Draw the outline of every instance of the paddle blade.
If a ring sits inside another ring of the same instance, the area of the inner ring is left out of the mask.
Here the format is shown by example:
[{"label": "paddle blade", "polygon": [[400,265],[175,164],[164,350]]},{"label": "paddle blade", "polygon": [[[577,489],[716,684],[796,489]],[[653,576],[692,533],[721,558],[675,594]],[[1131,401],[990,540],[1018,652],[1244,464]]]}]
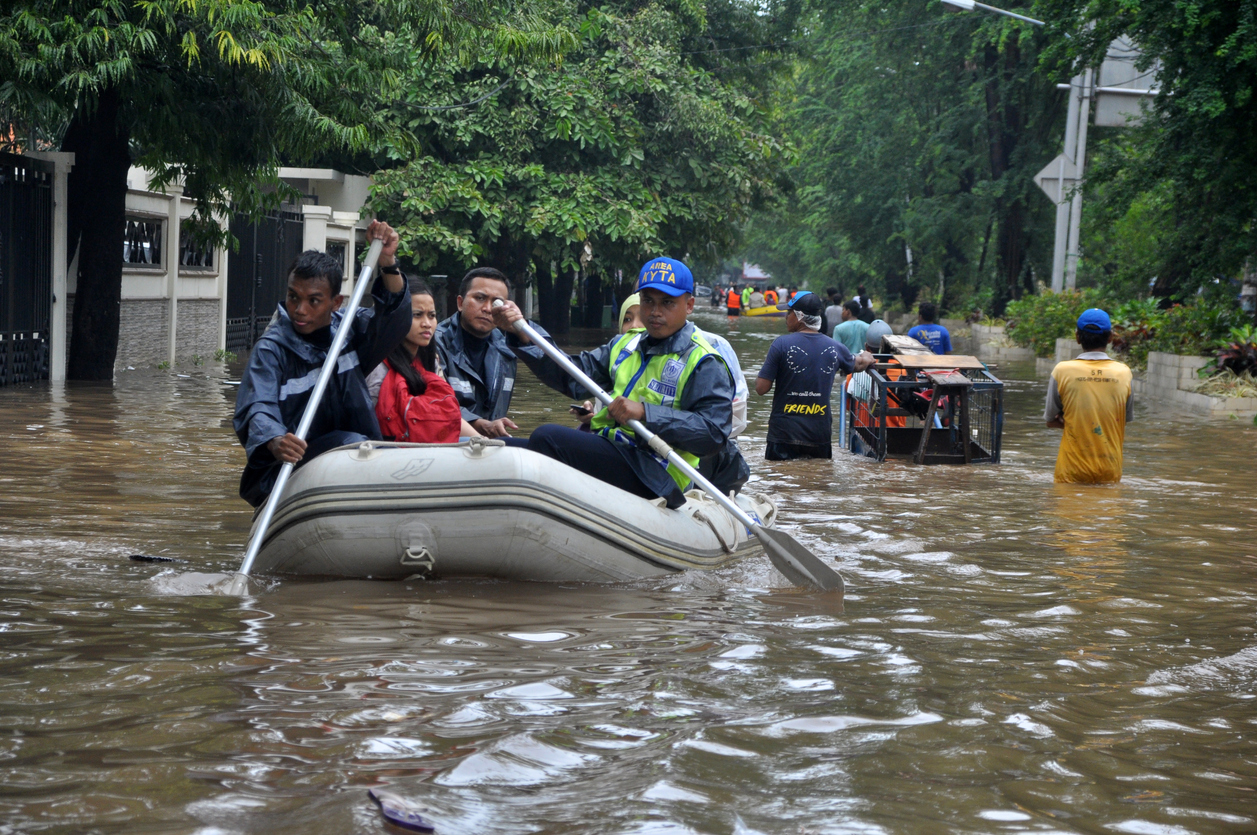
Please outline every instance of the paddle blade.
[{"label": "paddle blade", "polygon": [[368,793],[371,799],[377,803],[383,816],[392,824],[412,830],[423,832],[431,832],[435,830],[435,824],[424,816],[431,813],[428,808],[416,804],[411,800],[378,788],[371,788]]},{"label": "paddle blade", "polygon": [[844,591],[844,582],[841,575],[826,565],[812,552],[784,531],[765,528],[756,524],[751,531],[758,537],[774,567],[795,585],[814,587],[824,591]]}]

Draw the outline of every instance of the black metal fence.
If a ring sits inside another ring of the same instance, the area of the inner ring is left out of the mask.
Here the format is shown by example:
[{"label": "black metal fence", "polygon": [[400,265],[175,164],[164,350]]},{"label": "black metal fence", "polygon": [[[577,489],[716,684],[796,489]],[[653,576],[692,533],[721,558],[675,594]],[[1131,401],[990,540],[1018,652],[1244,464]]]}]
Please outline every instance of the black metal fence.
[{"label": "black metal fence", "polygon": [[0,387],[48,379],[51,311],[53,197],[53,163],[0,152]]},{"label": "black metal fence", "polygon": [[264,331],[278,304],[284,297],[286,286],[286,269],[303,248],[303,219],[298,212],[280,211],[265,217],[256,224],[243,215],[236,215],[231,222],[230,230],[240,243],[239,249],[228,254],[228,294],[226,331],[226,348],[231,351],[249,350]]},{"label": "black metal fence", "polygon": [[[871,369],[844,381],[844,428],[840,446],[879,461],[889,458],[912,459],[917,454],[929,404],[929,392],[933,387],[927,378],[907,369],[895,368],[890,355],[877,355],[879,364],[887,367]],[[968,439],[960,427],[960,398],[954,394],[940,404],[927,441],[923,463],[962,463],[966,461],[964,444],[969,443],[968,463],[1000,463],[1003,421],[1003,383],[985,369],[967,369],[962,372],[973,384],[968,389]]]}]

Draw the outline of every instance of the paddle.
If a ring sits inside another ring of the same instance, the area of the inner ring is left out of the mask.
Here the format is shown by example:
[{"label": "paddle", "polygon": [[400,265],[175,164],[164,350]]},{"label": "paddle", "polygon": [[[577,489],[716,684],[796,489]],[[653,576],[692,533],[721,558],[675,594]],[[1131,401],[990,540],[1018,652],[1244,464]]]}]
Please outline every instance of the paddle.
[{"label": "paddle", "polygon": [[[350,331],[353,318],[360,304],[383,247],[383,241],[377,238],[371,244],[349,302],[331,345],[317,381],[295,433],[301,440],[305,439]],[[276,508],[295,465],[285,461],[267,501],[240,568],[234,577],[227,593],[236,596],[244,596],[248,590],[248,575],[264,540]]]},{"label": "paddle", "polygon": [[[844,583],[841,576],[800,543],[782,531],[763,527],[707,480],[664,441],[636,420],[630,420],[627,425],[657,453],[679,469],[753,533],[759,540],[776,569],[795,585],[815,587],[825,591],[844,591]],[[605,407],[614,399],[574,364],[568,356],[538,334],[527,321],[521,318],[514,323],[515,332],[527,337],[551,359],[582,385]],[[502,306],[502,300],[494,301],[494,308]]]}]

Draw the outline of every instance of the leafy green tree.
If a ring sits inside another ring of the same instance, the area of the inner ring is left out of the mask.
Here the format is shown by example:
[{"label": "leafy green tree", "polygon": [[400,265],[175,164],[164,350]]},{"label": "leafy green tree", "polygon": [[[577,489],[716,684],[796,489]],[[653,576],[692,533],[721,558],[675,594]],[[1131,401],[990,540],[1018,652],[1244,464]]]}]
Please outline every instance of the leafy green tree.
[{"label": "leafy green tree", "polygon": [[[1119,35],[1129,36],[1142,52],[1140,68],[1154,75],[1159,92],[1150,118],[1127,139],[1107,145],[1101,162],[1090,174],[1087,188],[1100,196],[1102,202],[1085,204],[1102,210],[1087,219],[1092,230],[1135,212],[1134,221],[1155,225],[1155,254],[1147,268],[1147,278],[1155,277],[1155,294],[1183,298],[1218,274],[1235,275],[1257,245],[1257,100],[1257,0],[1040,0],[1039,9],[1058,33],[1070,32],[1073,38],[1056,37],[1055,54],[1062,60],[1078,60],[1098,67],[1110,42]],[[1111,262],[1108,274],[1121,267]],[[1093,247],[1084,254],[1091,260]]]},{"label": "leafy green tree", "polygon": [[[761,4],[715,0],[707,3],[570,3],[560,10],[580,41],[557,68],[539,69],[506,57],[460,68],[417,63],[407,77],[412,101],[399,103],[393,111],[420,138],[417,148],[395,151],[394,167],[376,175],[376,208],[397,222],[414,262],[422,268],[453,274],[475,263],[495,264],[522,282],[536,275],[543,323],[556,333],[567,330],[574,273],[580,270],[609,282],[621,270],[629,280],[646,258],[663,253],[697,262],[716,262],[735,247],[748,212],[775,199],[790,149],[768,130],[768,109],[760,96],[773,69],[758,63],[768,48],[776,15],[759,15]],[[474,108],[432,111],[413,108],[412,103],[466,100],[488,96]]]},{"label": "leafy green tree", "polygon": [[401,72],[419,54],[426,57],[456,55],[470,39],[498,53],[517,57],[556,54],[571,38],[528,17],[510,18],[496,0],[353,0],[336,4],[241,0],[13,0],[0,6],[0,132],[76,153],[69,187],[70,241],[78,247],[80,268],[68,367],[70,379],[111,379],[117,348],[127,170],[135,162],[157,172],[159,182],[183,180],[187,194],[197,200],[203,228],[212,228],[211,215],[234,205],[250,211],[276,199],[274,171],[283,160],[300,161],[334,149],[366,149],[391,132],[380,102],[397,93]]},{"label": "leafy green tree", "polygon": [[838,284],[850,292],[861,282],[908,306],[921,295],[949,306],[974,302],[994,310],[1034,288],[1033,275],[1045,273],[1050,264],[1053,209],[1033,185],[1032,177],[1057,151],[1065,103],[1050,73],[1036,72],[1045,37],[1032,27],[990,15],[947,15],[937,3],[885,4],[859,0],[813,3],[805,29],[809,33],[787,122],[801,152],[793,176],[797,189],[787,211],[773,218],[756,217],[751,228],[752,254],[765,265],[814,279],[812,286]]}]

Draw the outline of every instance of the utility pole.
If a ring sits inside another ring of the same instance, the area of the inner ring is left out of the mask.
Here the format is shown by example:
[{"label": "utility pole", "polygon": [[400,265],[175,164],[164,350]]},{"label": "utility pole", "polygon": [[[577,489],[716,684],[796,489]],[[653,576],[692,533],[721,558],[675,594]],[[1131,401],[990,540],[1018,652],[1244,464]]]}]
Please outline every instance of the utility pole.
[{"label": "utility pole", "polygon": [[[1053,292],[1075,289],[1080,251],[1080,234],[1083,174],[1085,169],[1087,134],[1091,116],[1092,99],[1096,96],[1096,125],[1121,126],[1142,117],[1138,102],[1156,95],[1157,89],[1142,89],[1130,86],[1150,73],[1136,74],[1134,67],[1138,57],[1138,49],[1122,36],[1113,42],[1097,77],[1096,70],[1089,68],[1073,78],[1068,85],[1056,85],[1070,92],[1063,152],[1034,177],[1035,182],[1057,206],[1051,287]],[[1041,26],[1042,21],[972,0],[942,0],[945,4],[967,11],[981,10]],[[1066,196],[1071,189],[1073,193],[1067,201]]]},{"label": "utility pole", "polygon": [[[1077,140],[1073,156],[1078,186],[1074,190],[1070,203],[1068,244],[1065,267],[1065,289],[1075,290],[1079,256],[1081,215],[1082,209],[1082,184],[1085,165],[1086,144],[1090,114],[1094,71],[1088,68],[1083,74],[1084,80],[1076,97],[1079,102],[1079,112],[1078,125],[1076,130]],[[1068,154],[1068,137],[1065,148]],[[1071,105],[1075,96],[1071,94]]]},{"label": "utility pole", "polygon": [[1057,294],[1063,290],[1071,205],[1064,199],[1067,192],[1067,179],[1071,184],[1076,178],[1076,168],[1072,165],[1074,158],[1071,150],[1076,148],[1080,105],[1080,96],[1075,92],[1083,86],[1085,75],[1078,75],[1071,79],[1064,144],[1065,151],[1044,169],[1045,181],[1055,181],[1056,189],[1056,213],[1053,263],[1051,277],[1051,290]]}]

